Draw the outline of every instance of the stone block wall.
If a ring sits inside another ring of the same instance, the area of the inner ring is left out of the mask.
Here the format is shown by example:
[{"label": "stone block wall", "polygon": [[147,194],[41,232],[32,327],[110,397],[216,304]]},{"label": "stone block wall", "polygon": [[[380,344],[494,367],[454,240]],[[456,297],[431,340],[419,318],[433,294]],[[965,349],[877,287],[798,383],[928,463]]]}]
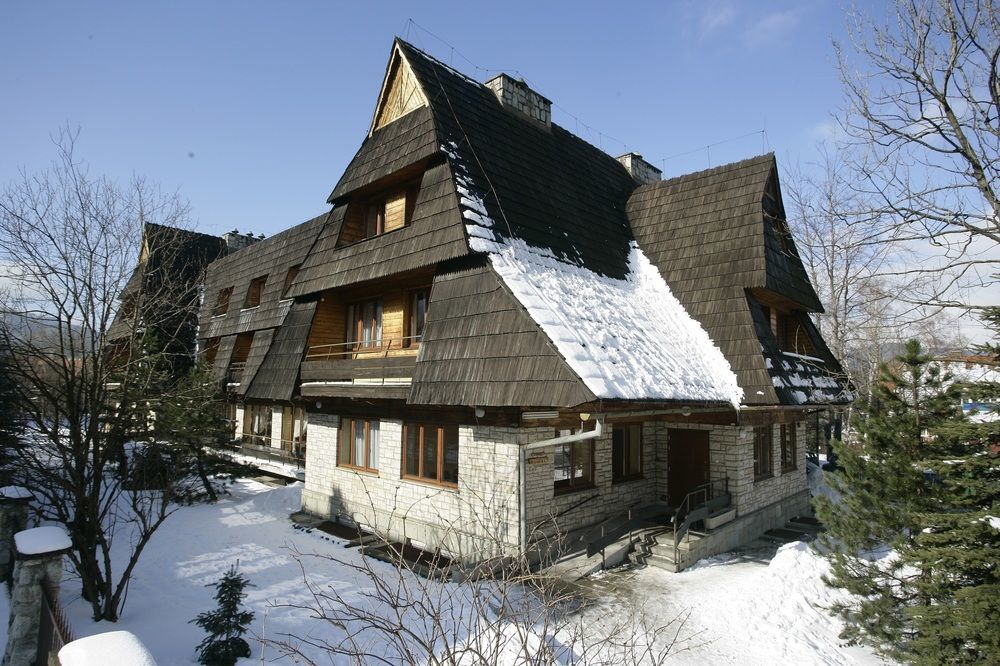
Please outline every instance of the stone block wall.
[{"label": "stone block wall", "polygon": [[805,462],[805,438],[807,434],[807,424],[805,420],[796,422],[797,431],[796,468],[783,473],[781,467],[780,426],[776,424],[769,426],[772,430],[772,477],[760,480],[754,480],[753,457],[754,453],[753,448],[754,429],[750,427],[739,428],[736,440],[726,448],[726,461],[730,482],[730,490],[739,515],[748,514],[805,490],[807,486]]},{"label": "stone block wall", "polygon": [[302,497],[303,509],[308,512],[370,527],[394,540],[412,539],[418,546],[441,547],[452,555],[468,559],[517,550],[519,541],[518,445],[527,441],[528,433],[519,429],[459,425],[459,479],[457,488],[401,478],[402,462],[402,421],[382,419],[379,423],[378,473],[337,466],[337,446],[340,418],[335,415],[309,412],[309,445],[306,463],[306,482]]},{"label": "stone block wall", "polygon": [[272,405],[271,424],[271,433],[270,446],[273,448],[281,448],[283,410],[282,405]]},{"label": "stone block wall", "polygon": [[[613,425],[606,425],[601,437],[594,439],[594,487],[556,494],[554,486],[554,449],[549,447],[531,452],[529,463],[526,467],[527,487],[526,501],[528,529],[538,537],[569,532],[596,524],[637,504],[642,505],[657,501],[659,470],[656,441],[661,435],[660,424],[646,423],[643,427],[643,474],[641,478],[618,482],[612,480],[612,439]],[[541,429],[545,431],[537,440],[556,436],[554,429]]]}]

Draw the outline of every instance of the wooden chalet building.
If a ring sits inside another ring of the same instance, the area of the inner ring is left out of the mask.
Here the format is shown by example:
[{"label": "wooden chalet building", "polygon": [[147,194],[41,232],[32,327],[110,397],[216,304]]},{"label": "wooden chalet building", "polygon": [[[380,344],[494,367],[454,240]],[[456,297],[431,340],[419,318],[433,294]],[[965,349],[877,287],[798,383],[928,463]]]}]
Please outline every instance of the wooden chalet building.
[{"label": "wooden chalet building", "polygon": [[805,444],[817,437],[817,414],[851,399],[840,368],[807,315],[821,310],[785,222],[774,156],[768,155],[668,180],[636,153],[615,159],[550,121],[550,101],[506,74],[480,84],[398,39],[392,50],[368,135],[328,198],[332,211],[213,263],[208,270],[200,334],[203,349],[230,391],[237,434],[265,446],[305,455],[303,510],[471,559],[498,552],[537,551],[545,536],[603,525],[605,534],[627,526],[629,516],[684,515],[708,502],[710,516],[700,551],[662,553],[675,566],[751,538],[807,510]]}]

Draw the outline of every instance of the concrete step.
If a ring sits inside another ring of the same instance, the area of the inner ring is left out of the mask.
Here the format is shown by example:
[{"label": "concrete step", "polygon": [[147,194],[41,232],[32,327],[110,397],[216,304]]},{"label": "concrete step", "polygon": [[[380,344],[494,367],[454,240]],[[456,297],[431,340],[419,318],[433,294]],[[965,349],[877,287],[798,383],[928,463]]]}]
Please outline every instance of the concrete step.
[{"label": "concrete step", "polygon": [[667,557],[655,554],[651,554],[642,560],[643,564],[676,573],[678,569],[677,565],[672,557]]}]

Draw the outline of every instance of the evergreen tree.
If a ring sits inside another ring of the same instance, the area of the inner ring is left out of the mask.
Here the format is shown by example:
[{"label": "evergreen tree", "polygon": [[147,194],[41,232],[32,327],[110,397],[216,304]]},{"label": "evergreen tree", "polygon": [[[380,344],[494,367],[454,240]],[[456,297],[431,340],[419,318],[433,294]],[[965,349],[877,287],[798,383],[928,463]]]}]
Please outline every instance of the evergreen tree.
[{"label": "evergreen tree", "polygon": [[868,420],[858,428],[863,437],[860,451],[836,442],[842,470],[830,476],[832,486],[842,494],[840,503],[817,497],[817,515],[828,529],[819,543],[830,552],[831,572],[828,582],[854,593],[854,599],[833,608],[846,620],[845,638],[870,643],[889,655],[918,663],[1000,661],[997,643],[1000,632],[992,619],[1000,607],[997,577],[1000,573],[1000,534],[986,517],[999,515],[1000,470],[995,426],[978,427],[963,418],[960,407],[961,387],[922,351],[917,341],[909,341],[903,354],[881,368]]},{"label": "evergreen tree", "polygon": [[216,610],[199,614],[193,622],[206,631],[209,635],[198,645],[199,663],[214,666],[233,666],[238,659],[251,657],[250,645],[242,637],[247,631],[247,627],[254,617],[254,613],[241,609],[242,603],[246,596],[245,588],[251,583],[233,564],[219,581],[209,586],[216,589],[215,598],[218,605]]},{"label": "evergreen tree", "polygon": [[237,463],[227,451],[232,439],[231,429],[224,419],[225,404],[222,391],[208,369],[200,365],[195,367],[171,394],[171,399],[157,405],[153,436],[158,449],[168,461],[175,481],[173,491],[176,501],[187,502],[206,500],[214,502],[218,499],[218,492],[240,475],[246,475],[251,471],[248,466]]}]

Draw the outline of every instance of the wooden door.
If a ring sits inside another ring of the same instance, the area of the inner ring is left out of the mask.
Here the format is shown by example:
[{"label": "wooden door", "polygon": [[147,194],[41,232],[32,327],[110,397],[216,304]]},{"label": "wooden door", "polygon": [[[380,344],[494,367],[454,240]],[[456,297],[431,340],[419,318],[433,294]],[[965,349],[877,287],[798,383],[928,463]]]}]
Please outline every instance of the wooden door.
[{"label": "wooden door", "polygon": [[668,429],[668,469],[667,480],[668,500],[671,507],[679,507],[685,496],[699,486],[709,481],[709,430]]}]

